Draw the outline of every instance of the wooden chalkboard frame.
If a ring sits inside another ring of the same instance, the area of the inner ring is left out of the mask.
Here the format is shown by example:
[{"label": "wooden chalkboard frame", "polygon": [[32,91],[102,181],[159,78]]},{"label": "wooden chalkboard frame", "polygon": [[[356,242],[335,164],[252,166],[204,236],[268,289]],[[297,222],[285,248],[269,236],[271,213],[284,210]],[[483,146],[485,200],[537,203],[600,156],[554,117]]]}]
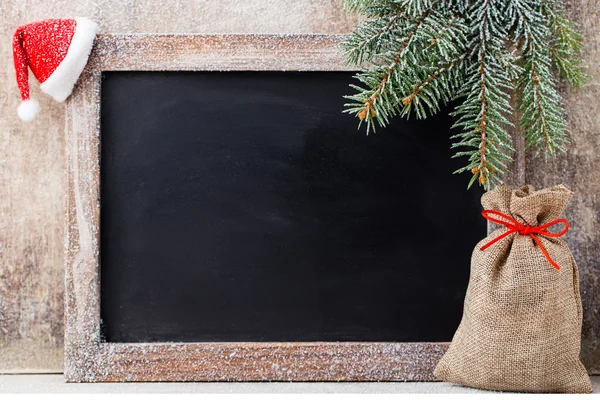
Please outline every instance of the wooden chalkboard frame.
[{"label": "wooden chalkboard frame", "polygon": [[65,378],[71,382],[128,381],[433,381],[433,369],[447,348],[447,343],[346,342],[200,343],[108,343],[102,341],[100,322],[100,262],[99,258],[100,220],[100,92],[102,71],[137,71],[264,70],[329,71],[349,71],[339,54],[339,44],[344,37],[337,35],[99,35],[89,62],[68,104],[69,110],[67,121],[68,190],[67,194],[65,328]]}]

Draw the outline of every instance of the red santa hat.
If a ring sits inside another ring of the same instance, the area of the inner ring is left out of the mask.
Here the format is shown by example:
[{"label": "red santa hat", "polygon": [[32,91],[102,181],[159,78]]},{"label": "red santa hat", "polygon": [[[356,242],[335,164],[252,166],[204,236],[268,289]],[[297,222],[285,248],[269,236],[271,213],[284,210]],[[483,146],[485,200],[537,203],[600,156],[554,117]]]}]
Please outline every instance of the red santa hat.
[{"label": "red santa hat", "polygon": [[14,34],[13,43],[13,53],[17,84],[21,94],[22,102],[18,109],[18,116],[25,121],[33,121],[39,110],[39,103],[30,97],[28,81],[28,67],[40,84],[41,90],[59,102],[63,102],[71,93],[75,84],[84,68],[87,62],[98,28],[94,22],[85,18],[74,19],[51,19],[35,22],[19,27]]}]

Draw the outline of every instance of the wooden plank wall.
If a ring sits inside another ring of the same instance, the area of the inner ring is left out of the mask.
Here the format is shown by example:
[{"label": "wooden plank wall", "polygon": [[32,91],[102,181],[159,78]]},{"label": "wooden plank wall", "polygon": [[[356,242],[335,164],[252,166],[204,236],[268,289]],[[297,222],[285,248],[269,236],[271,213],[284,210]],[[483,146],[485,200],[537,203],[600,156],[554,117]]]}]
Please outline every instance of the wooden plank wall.
[{"label": "wooden plank wall", "polygon": [[[36,82],[31,93],[41,101],[42,110],[35,122],[23,124],[16,115],[19,98],[12,64],[11,39],[16,26],[38,19],[85,16],[98,22],[102,32],[187,33],[347,33],[354,25],[355,19],[346,15],[339,0],[200,0],[196,1],[164,0],[159,3],[140,0],[47,0],[2,0],[0,4],[0,372],[62,372],[63,330],[63,309],[64,221],[66,182],[65,137],[65,107],[52,101],[40,92]],[[600,96],[600,0],[575,0],[568,3],[571,13],[582,26],[587,38],[585,56],[592,75],[590,85],[580,93],[568,93],[569,122],[574,140],[569,153],[548,165],[540,161],[526,164],[525,173],[528,182],[540,186],[563,182],[577,193],[568,215],[574,226],[567,236],[581,270],[583,300],[586,314],[584,328],[583,358],[590,371],[600,372],[600,118],[597,110]]]},{"label": "wooden plank wall", "polygon": [[579,23],[586,40],[583,57],[589,68],[587,72],[590,76],[587,86],[584,90],[562,89],[565,95],[569,127],[572,140],[568,152],[549,162],[545,162],[543,157],[535,160],[527,159],[525,170],[526,180],[538,187],[545,187],[560,183],[567,185],[575,194],[566,214],[571,226],[570,230],[565,237],[579,266],[581,291],[584,315],[582,341],[582,360],[590,372],[600,375],[600,0],[573,0],[567,2],[571,16]]},{"label": "wooden plank wall", "polygon": [[347,33],[355,22],[346,15],[339,0],[208,0],[198,1],[164,0],[159,3],[140,0],[98,0],[94,1],[72,0],[1,0],[0,5],[0,372],[38,371],[62,371],[63,321],[64,210],[66,183],[65,136],[65,106],[53,102],[39,90],[37,83],[32,82],[32,94],[41,101],[41,111],[34,123],[24,124],[18,118],[16,112],[19,101],[12,62],[11,41],[14,30],[18,25],[42,18],[85,16],[98,22],[102,32],[189,33]]}]

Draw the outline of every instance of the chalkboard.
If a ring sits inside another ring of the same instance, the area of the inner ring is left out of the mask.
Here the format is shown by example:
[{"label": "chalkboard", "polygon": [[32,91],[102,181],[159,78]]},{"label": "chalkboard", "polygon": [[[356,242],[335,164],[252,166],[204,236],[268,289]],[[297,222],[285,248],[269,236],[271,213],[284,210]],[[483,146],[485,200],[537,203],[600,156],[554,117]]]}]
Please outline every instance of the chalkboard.
[{"label": "chalkboard", "polygon": [[445,110],[428,120],[395,120],[389,127],[368,135],[357,129],[357,119],[341,112],[353,79],[351,72],[250,72],[102,72],[100,125],[100,296],[101,332],[106,342],[239,342],[349,341],[449,342],[460,320],[473,247],[486,233],[486,223],[480,216],[480,189],[465,190],[469,176],[451,174],[465,162],[450,158],[451,119]]}]

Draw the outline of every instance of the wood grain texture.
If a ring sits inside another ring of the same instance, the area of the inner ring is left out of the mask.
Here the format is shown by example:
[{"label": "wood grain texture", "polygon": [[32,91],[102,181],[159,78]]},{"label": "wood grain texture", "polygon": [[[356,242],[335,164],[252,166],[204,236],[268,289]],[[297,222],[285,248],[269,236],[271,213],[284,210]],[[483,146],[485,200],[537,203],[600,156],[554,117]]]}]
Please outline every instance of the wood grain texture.
[{"label": "wood grain texture", "polygon": [[427,343],[355,343],[351,342],[333,343],[239,343],[137,344],[101,344],[94,379],[105,381],[314,381],[428,381],[435,380],[432,373],[434,367],[447,349],[447,344]]},{"label": "wood grain texture", "polygon": [[70,101],[66,127],[68,183],[66,241],[65,376],[68,381],[257,381],[333,381],[433,380],[433,370],[448,344],[432,343],[187,343],[118,344],[102,342],[100,324],[100,183],[99,142],[101,135],[99,120],[101,71],[114,70],[142,71],[150,70],[348,70],[338,50],[343,36],[335,35],[100,35],[84,72]]},{"label": "wood grain texture", "polygon": [[2,0],[0,4],[0,274],[0,372],[58,372],[63,370],[63,308],[65,248],[63,243],[66,187],[65,127],[66,106],[53,101],[39,90],[39,85],[31,79],[32,95],[40,100],[42,110],[34,122],[27,124],[18,119],[16,110],[20,100],[15,81],[12,62],[11,37],[17,26],[39,19],[85,16],[98,22],[101,32],[185,33],[347,33],[355,23],[355,18],[346,15],[339,0],[274,0],[267,2],[260,0],[204,0],[196,1],[164,0],[151,2],[140,0],[54,0],[48,1],[26,0]]},{"label": "wood grain texture", "polygon": [[68,377],[70,371],[84,373],[90,371],[95,362],[100,341],[100,302],[99,237],[100,233],[99,196],[100,173],[99,158],[99,114],[100,72],[86,70],[83,74],[77,86],[77,94],[72,97],[68,104],[69,110],[66,127],[67,143],[67,173],[68,179],[67,196],[65,287],[65,372]]},{"label": "wood grain texture", "polygon": [[269,35],[247,34],[211,35],[196,36],[163,34],[145,35],[108,34],[99,36],[89,61],[89,69],[112,71],[123,71],[142,70],[146,71],[167,70],[179,71],[190,70],[295,70],[299,71],[314,70],[322,71],[333,70],[354,70],[341,60],[339,45],[343,39],[343,35],[306,34],[302,35]]},{"label": "wood grain texture", "polygon": [[586,87],[580,90],[562,88],[562,92],[565,97],[569,131],[571,138],[571,142],[566,153],[561,154],[555,159],[546,161],[542,158],[528,161],[526,168],[527,181],[538,187],[546,187],[562,183],[574,191],[574,197],[567,209],[566,217],[570,222],[570,230],[564,237],[568,244],[579,267],[583,312],[582,347],[581,358],[589,372],[600,373],[600,0],[590,1],[569,1],[568,6],[571,15],[579,25],[585,37],[585,46],[582,54],[590,76]]}]

